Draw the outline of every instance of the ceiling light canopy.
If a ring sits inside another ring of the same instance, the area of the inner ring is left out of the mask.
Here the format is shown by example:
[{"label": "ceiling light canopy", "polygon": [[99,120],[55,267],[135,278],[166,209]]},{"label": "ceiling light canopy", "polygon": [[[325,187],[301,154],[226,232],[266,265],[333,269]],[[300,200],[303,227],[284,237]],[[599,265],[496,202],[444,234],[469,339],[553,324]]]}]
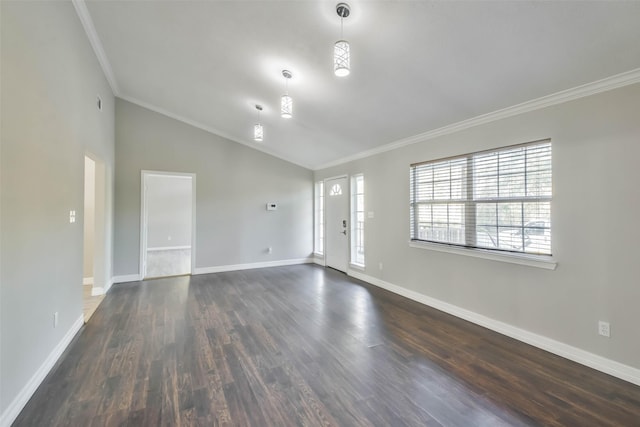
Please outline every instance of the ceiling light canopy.
[{"label": "ceiling light canopy", "polygon": [[350,45],[343,37],[343,19],[349,16],[350,12],[350,8],[348,4],[344,3],[338,3],[336,7],[336,12],[341,19],[341,39],[334,44],[334,72],[336,76],[341,77],[346,76],[350,74]]},{"label": "ceiling light canopy", "polygon": [[281,98],[281,117],[286,118],[292,118],[293,103],[292,99],[288,94],[288,80],[292,78],[292,73],[288,70],[283,70],[282,74],[285,78],[285,94]]},{"label": "ceiling light canopy", "polygon": [[258,121],[254,126],[254,140],[258,142],[262,142],[264,136],[263,127],[260,122],[260,114],[262,110],[263,109],[261,105],[256,105],[255,107],[258,111]]}]

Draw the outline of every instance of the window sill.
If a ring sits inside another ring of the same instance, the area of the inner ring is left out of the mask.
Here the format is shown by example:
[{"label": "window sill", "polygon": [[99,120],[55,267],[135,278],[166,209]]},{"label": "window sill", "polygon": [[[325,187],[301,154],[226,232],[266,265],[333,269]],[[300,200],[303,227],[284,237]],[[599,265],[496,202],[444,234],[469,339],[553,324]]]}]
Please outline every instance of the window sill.
[{"label": "window sill", "polygon": [[480,258],[509,263],[517,264],[550,270],[555,270],[557,266],[557,262],[550,257],[524,254],[503,253],[480,249],[476,249],[457,247],[444,244],[425,242],[410,241],[409,246],[413,248],[425,249],[430,250]]}]

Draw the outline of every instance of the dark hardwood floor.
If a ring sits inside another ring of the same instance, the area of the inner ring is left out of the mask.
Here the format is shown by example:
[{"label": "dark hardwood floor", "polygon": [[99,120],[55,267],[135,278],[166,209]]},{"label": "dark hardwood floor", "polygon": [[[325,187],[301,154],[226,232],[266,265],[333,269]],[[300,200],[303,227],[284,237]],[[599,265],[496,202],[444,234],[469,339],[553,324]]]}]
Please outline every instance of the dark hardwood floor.
[{"label": "dark hardwood floor", "polygon": [[335,272],[312,265],[296,266],[163,279],[114,286],[111,291],[16,420],[15,426],[287,426],[500,426],[549,425],[580,426],[640,426],[640,388]]}]

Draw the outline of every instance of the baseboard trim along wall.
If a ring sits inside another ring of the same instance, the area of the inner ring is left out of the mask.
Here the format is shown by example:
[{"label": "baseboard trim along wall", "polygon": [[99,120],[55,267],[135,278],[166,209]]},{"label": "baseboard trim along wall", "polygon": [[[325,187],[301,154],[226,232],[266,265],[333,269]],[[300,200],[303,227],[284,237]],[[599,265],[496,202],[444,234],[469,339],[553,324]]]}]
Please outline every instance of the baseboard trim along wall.
[{"label": "baseboard trim along wall", "polygon": [[84,317],[82,314],[72,325],[64,336],[51,352],[42,364],[10,404],[0,417],[0,427],[9,427],[15,420],[24,407],[58,360],[77,333],[82,327],[84,323]]},{"label": "baseboard trim along wall", "polygon": [[196,275],[223,272],[242,270],[261,268],[284,266],[301,264],[314,263],[314,257],[307,257],[309,258],[291,259],[274,261],[240,264],[209,267],[201,267],[195,268],[193,274]]},{"label": "baseboard trim along wall", "polygon": [[387,290],[410,299],[502,334],[544,350],[594,369],[640,386],[640,370],[569,345],[487,317],[482,315],[425,295],[365,274],[349,268],[348,275],[373,285]]},{"label": "baseboard trim along wall", "polygon": [[133,282],[142,280],[141,276],[138,274],[128,274],[130,275],[125,275],[113,276],[112,283],[120,283]]},{"label": "baseboard trim along wall", "polygon": [[91,296],[95,296],[102,295],[106,293],[105,289],[102,287],[93,287],[91,291]]},{"label": "baseboard trim along wall", "polygon": [[314,263],[321,266],[326,266],[324,255],[316,254],[314,254],[313,259],[313,263]]},{"label": "baseboard trim along wall", "polygon": [[188,246],[176,246],[156,247],[148,247],[147,250],[148,252],[153,251],[158,251],[177,250],[182,250],[191,249],[191,245],[186,245]]}]

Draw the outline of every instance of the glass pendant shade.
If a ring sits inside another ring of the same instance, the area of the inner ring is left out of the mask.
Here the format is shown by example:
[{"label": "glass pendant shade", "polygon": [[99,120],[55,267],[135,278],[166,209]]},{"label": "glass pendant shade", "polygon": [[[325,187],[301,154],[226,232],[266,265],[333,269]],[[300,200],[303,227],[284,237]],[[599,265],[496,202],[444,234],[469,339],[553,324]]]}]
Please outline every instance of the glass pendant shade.
[{"label": "glass pendant shade", "polygon": [[340,40],[335,43],[334,48],[334,71],[335,75],[341,77],[349,75],[350,71],[350,48],[349,43],[345,40]]},{"label": "glass pendant shade", "polygon": [[263,126],[259,123],[258,123],[254,125],[254,140],[258,142],[262,142],[263,140],[264,133],[263,132]]},{"label": "glass pendant shade", "polygon": [[292,116],[292,112],[293,104],[292,99],[291,97],[287,95],[283,95],[281,98],[281,117],[286,118],[291,118]]}]

